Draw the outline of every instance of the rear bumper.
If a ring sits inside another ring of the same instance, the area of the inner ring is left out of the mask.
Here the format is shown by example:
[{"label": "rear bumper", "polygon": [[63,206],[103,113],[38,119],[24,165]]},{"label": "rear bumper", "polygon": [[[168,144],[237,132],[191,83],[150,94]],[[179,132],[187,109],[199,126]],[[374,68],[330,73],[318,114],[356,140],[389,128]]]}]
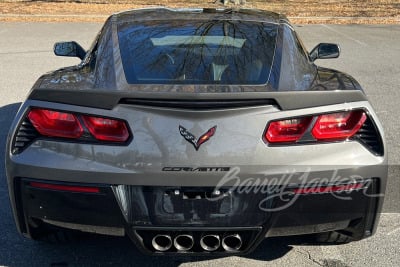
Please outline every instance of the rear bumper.
[{"label": "rear bumper", "polygon": [[[291,194],[279,195],[275,197],[261,192],[246,193],[239,190],[220,190],[219,196],[214,195],[214,188],[210,187],[131,186],[123,185],[67,183],[23,178],[16,178],[15,189],[17,222],[21,231],[29,237],[32,222],[42,222],[60,227],[112,235],[121,235],[128,234],[143,252],[159,254],[180,252],[193,253],[208,253],[199,245],[201,237],[208,234],[216,235],[221,237],[239,234],[243,243],[241,248],[233,253],[246,253],[252,250],[266,237],[316,233],[337,230],[341,230],[356,240],[371,236],[375,230],[383,197],[370,197],[381,192],[380,178],[364,179],[362,187],[350,191],[333,193]],[[172,240],[179,235],[186,234],[194,237],[194,245],[189,251],[179,251],[173,246],[165,251],[157,251],[152,244],[152,239],[159,234],[171,236]],[[34,187],[32,182],[46,183],[59,185],[84,187],[88,186],[98,188],[99,192],[93,193],[72,192]],[[220,246],[213,253],[227,253],[224,247]],[[296,186],[288,187],[288,191],[295,190]]]}]

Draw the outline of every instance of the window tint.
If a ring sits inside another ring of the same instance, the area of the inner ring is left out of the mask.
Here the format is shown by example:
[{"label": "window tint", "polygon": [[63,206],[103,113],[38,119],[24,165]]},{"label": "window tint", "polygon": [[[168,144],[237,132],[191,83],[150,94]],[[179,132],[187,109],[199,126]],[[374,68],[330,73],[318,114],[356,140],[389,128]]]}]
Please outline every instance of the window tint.
[{"label": "window tint", "polygon": [[297,91],[308,90],[310,86],[314,79],[315,73],[315,66],[309,62],[307,54],[302,44],[293,30],[289,26],[282,24],[280,30],[282,33],[282,51],[281,55],[279,83],[279,90],[295,90]]},{"label": "window tint", "polygon": [[164,84],[264,84],[268,82],[275,49],[277,26],[273,24],[254,22],[232,21],[223,20],[219,21],[193,21],[183,20],[181,21],[153,21],[137,22],[118,25],[118,34],[123,66],[128,83],[133,84],[145,84],[149,83]]},{"label": "window tint", "polygon": [[116,81],[114,63],[113,53],[113,49],[112,30],[110,25],[106,25],[110,22],[107,22],[102,31],[96,52],[96,57],[98,58],[96,66],[96,70],[95,83],[97,87],[103,87],[105,88],[114,86]]}]

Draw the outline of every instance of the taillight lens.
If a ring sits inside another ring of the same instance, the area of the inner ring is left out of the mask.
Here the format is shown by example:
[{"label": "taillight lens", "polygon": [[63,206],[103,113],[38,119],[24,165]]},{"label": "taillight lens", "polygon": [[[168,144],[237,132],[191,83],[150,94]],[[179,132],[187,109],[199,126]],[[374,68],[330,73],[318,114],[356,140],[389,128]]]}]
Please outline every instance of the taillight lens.
[{"label": "taillight lens", "polygon": [[[110,142],[124,142],[128,140],[130,136],[128,128],[125,122],[121,120],[85,115],[69,113],[37,108],[33,108],[29,112],[27,116],[34,127],[42,136],[80,139],[85,132],[89,131],[90,133],[96,140]],[[86,136],[84,140],[88,140]]]},{"label": "taillight lens", "polygon": [[312,130],[312,135],[318,140],[334,139],[335,140],[343,140],[348,138],[352,136],[360,129],[367,118],[366,114],[361,110],[356,110],[354,111],[350,111],[342,112],[320,115],[317,120]]},{"label": "taillight lens", "polygon": [[77,118],[74,114],[49,110],[45,109],[33,109],[28,112],[28,117],[30,121],[35,128],[41,135],[53,137],[74,138],[79,138],[83,133],[83,129]]},{"label": "taillight lens", "polygon": [[265,134],[266,140],[271,143],[286,142],[294,142],[300,139],[303,135],[309,126],[312,120],[312,116],[307,117],[288,119],[278,121],[274,121],[270,123]]},{"label": "taillight lens", "polygon": [[264,136],[265,140],[271,143],[290,143],[299,141],[309,127],[314,118],[316,118],[316,122],[312,127],[311,133],[315,140],[344,140],[349,138],[356,134],[363,125],[367,118],[367,116],[363,110],[355,110],[349,111],[331,113],[312,116],[308,116],[297,118],[290,118],[282,120],[270,122]]},{"label": "taillight lens", "polygon": [[92,135],[97,139],[103,141],[120,142],[124,142],[128,140],[129,136],[129,132],[126,125],[124,121],[106,118],[97,117],[89,116],[82,116],[84,122],[86,126]]}]

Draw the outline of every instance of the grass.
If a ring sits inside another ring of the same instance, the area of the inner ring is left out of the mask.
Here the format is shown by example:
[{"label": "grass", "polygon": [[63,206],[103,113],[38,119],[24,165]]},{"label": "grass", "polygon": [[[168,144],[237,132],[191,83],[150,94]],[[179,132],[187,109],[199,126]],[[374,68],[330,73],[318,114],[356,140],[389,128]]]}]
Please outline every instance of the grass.
[{"label": "grass", "polygon": [[[33,0],[0,0],[0,21],[104,21],[107,16],[113,13],[128,9],[152,6],[185,7],[224,7],[224,5],[214,0],[160,0],[156,1],[150,0],[62,0],[41,1]],[[400,0],[326,0],[322,1],[310,0],[247,0],[247,3],[242,7],[249,8],[255,8],[273,11],[280,13],[286,14],[293,23],[375,23],[400,23]],[[236,7],[233,5],[228,5],[228,7]]]}]

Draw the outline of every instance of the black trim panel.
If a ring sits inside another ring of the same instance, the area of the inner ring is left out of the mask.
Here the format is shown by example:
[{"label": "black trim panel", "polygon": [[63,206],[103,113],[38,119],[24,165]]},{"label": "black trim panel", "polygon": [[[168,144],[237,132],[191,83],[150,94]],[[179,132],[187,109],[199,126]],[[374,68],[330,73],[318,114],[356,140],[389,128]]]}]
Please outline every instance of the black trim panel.
[{"label": "black trim panel", "polygon": [[257,106],[272,105],[277,106],[276,100],[270,99],[226,99],[216,100],[212,99],[208,100],[190,100],[192,99],[184,100],[162,100],[158,99],[122,98],[119,103],[122,104],[159,107],[174,108],[186,109],[195,110],[218,109],[235,108],[241,108]]},{"label": "black trim panel", "polygon": [[36,100],[89,107],[111,110],[119,104],[122,99],[138,99],[152,101],[156,100],[160,102],[165,101],[194,101],[191,103],[198,101],[213,100],[232,101],[237,100],[244,101],[253,100],[251,101],[259,100],[276,101],[281,110],[290,110],[346,103],[360,101],[366,101],[367,98],[363,92],[359,90],[333,91],[309,91],[253,92],[248,92],[234,93],[230,92],[224,93],[186,93],[164,92],[157,93],[153,92],[148,93],[128,92],[120,92],[101,90],[70,90],[34,89],[29,96],[29,99]]}]

